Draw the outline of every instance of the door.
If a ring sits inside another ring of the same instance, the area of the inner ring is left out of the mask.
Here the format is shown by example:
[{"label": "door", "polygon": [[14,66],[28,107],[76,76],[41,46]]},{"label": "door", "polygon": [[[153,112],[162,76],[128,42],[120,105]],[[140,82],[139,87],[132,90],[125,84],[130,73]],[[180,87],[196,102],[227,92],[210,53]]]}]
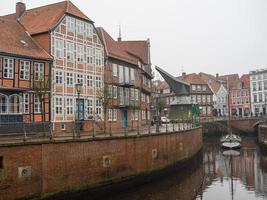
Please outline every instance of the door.
[{"label": "door", "polygon": [[127,128],[128,120],[128,114],[127,110],[122,110],[122,128]]},{"label": "door", "polygon": [[78,100],[77,98],[76,103],[76,112],[77,120],[84,120],[84,99],[80,99]]},{"label": "door", "polygon": [[239,108],[239,116],[243,117],[242,116],[242,108]]}]

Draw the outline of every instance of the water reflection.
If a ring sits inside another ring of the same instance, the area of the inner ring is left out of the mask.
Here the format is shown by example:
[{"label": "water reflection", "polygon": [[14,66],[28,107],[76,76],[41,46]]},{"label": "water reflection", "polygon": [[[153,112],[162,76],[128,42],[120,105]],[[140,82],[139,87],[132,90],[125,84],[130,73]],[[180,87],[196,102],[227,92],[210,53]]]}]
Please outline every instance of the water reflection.
[{"label": "water reflection", "polygon": [[205,142],[203,153],[187,166],[183,170],[179,170],[164,178],[133,188],[130,190],[110,195],[109,192],[108,197],[102,192],[101,197],[97,196],[94,197],[85,193],[81,194],[70,195],[62,199],[71,199],[80,200],[87,199],[124,200],[207,200],[238,200],[250,200],[254,199],[258,200],[267,199],[267,153],[261,153],[255,141],[255,138],[243,138],[243,144],[239,156],[229,156],[223,154],[217,139],[210,140]]},{"label": "water reflection", "polygon": [[214,141],[206,142],[204,153],[203,165],[204,165],[204,187],[200,192],[197,199],[208,199],[206,200],[214,199],[218,200],[237,199],[247,200],[256,199],[267,199],[267,174],[262,167],[263,165],[266,169],[266,165],[262,164],[264,156],[261,156],[260,152],[253,138],[245,138],[243,144],[242,148],[239,156],[224,156],[222,151],[218,143],[215,144]]}]

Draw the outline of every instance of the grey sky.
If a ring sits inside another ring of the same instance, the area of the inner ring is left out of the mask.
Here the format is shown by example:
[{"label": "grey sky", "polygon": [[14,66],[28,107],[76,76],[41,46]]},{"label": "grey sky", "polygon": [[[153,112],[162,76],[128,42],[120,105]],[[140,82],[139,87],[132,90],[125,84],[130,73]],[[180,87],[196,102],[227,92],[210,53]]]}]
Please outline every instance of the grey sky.
[{"label": "grey sky", "polygon": [[[96,26],[102,26],[115,38],[117,38],[119,24],[121,24],[122,30],[122,38],[132,40],[150,38],[152,47],[151,51],[153,64],[160,66],[174,75],[180,74],[182,69],[187,72],[198,72],[202,71],[214,74],[218,72],[219,74],[236,73],[248,73],[250,70],[258,68],[267,68],[267,0],[167,0],[163,1],[149,0],[72,0],[84,13],[94,21]],[[2,15],[14,12],[16,0],[0,0],[0,14]],[[23,0],[27,5],[27,9],[51,3],[58,2],[57,0]]]}]

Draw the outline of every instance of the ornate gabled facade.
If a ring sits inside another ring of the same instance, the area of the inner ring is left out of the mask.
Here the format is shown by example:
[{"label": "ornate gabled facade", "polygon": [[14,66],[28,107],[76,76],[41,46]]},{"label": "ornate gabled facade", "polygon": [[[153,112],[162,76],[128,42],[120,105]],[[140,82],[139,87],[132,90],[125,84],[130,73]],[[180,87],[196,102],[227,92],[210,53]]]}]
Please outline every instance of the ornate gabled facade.
[{"label": "ornate gabled facade", "polygon": [[22,25],[15,19],[8,19],[5,17],[0,17],[0,98],[0,123],[13,123],[50,121],[50,103],[49,101],[50,97],[50,66],[52,62],[52,57],[31,38]]},{"label": "ornate gabled facade", "polygon": [[[74,121],[79,120],[83,121],[83,131],[92,131],[92,120],[103,120],[103,113],[101,99],[104,76],[104,48],[92,21],[85,15],[70,1],[64,1],[57,3],[27,10],[25,4],[21,3],[17,4],[17,13],[10,15],[4,17],[9,18],[17,18],[18,20],[38,43],[41,46],[52,55],[54,59],[51,71],[51,120],[53,123],[53,129],[55,133],[73,132],[74,128]],[[79,94],[75,87],[76,84],[81,84],[81,90]]]},{"label": "ornate gabled facade", "polygon": [[98,32],[104,42],[106,59],[105,74],[105,85],[108,87],[109,99],[106,116],[108,129],[120,131],[122,129],[136,129],[150,123],[151,88],[152,73],[150,57],[150,44],[149,40],[139,41],[122,41],[120,37],[117,42],[102,28],[98,28]]}]

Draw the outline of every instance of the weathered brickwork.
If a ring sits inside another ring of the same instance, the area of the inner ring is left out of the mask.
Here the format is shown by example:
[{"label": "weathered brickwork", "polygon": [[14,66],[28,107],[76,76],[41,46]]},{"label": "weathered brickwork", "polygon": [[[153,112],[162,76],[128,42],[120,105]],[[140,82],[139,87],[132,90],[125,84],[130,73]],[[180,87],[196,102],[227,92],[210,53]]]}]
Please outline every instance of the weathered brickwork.
[{"label": "weathered brickwork", "polygon": [[[97,140],[93,141],[53,143],[8,147],[0,147],[0,155],[3,159],[3,169],[0,170],[0,200],[20,198],[33,195],[37,195],[51,193],[56,193],[62,191],[75,190],[98,185],[113,180],[113,181],[133,176],[145,172],[160,169],[170,164],[189,158],[198,152],[202,146],[202,130],[200,128],[183,132],[140,137],[120,138]],[[21,174],[18,172],[24,169],[26,170]]]}]

